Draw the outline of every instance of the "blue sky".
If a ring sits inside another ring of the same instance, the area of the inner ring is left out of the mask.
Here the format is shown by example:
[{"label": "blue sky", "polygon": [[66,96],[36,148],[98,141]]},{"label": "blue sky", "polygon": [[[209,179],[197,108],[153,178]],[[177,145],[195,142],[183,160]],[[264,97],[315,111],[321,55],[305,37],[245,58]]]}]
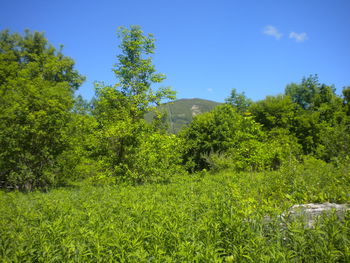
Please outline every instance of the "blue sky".
[{"label": "blue sky", "polygon": [[26,29],[44,32],[50,43],[56,46],[64,45],[63,53],[73,58],[80,73],[86,76],[87,80],[78,92],[86,98],[90,99],[94,95],[93,81],[102,81],[110,85],[117,81],[111,71],[119,52],[116,31],[118,26],[140,25],[145,33],[153,33],[157,41],[154,60],[157,70],[168,77],[164,84],[176,90],[178,98],[191,98],[196,97],[218,101],[224,101],[233,87],[254,100],[262,99],[267,95],[275,95],[283,92],[286,85],[292,82],[300,82],[303,76],[318,74],[321,83],[334,84],[340,95],[342,87],[350,85],[350,0],[258,0],[232,1],[216,0],[210,1],[184,0],[153,0],[95,1],[65,0],[37,1],[2,0],[0,14],[0,28],[22,33]]}]

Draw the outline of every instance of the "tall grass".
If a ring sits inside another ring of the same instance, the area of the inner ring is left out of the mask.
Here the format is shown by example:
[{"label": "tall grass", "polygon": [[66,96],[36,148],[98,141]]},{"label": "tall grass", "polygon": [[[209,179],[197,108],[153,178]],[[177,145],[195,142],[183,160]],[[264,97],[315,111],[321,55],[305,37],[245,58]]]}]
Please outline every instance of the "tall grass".
[{"label": "tall grass", "polygon": [[[337,168],[311,159],[302,166],[297,164],[286,167],[277,172],[235,174],[229,171],[213,174],[204,173],[188,177],[174,177],[170,184],[161,184],[102,186],[81,185],[74,188],[56,189],[48,193],[36,192],[27,194],[16,192],[0,192],[0,262],[6,262],[350,262],[350,226],[349,213],[342,222],[334,214],[319,220],[314,228],[306,228],[302,221],[281,222],[279,215],[295,203],[322,202],[329,201],[341,203],[349,202],[350,184],[348,167]],[[267,216],[271,219],[266,221]]]}]

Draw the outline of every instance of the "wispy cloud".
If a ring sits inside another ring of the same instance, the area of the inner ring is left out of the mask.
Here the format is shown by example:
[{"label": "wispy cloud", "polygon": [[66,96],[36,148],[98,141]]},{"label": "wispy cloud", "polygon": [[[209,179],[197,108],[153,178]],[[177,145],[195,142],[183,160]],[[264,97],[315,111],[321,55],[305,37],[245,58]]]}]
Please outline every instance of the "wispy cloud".
[{"label": "wispy cloud", "polygon": [[207,88],[208,93],[209,92],[213,92],[213,89],[211,88]]},{"label": "wispy cloud", "polygon": [[305,33],[300,33],[292,32],[289,34],[289,38],[294,39],[295,39],[296,42],[305,42],[303,41],[307,40],[307,34]]},{"label": "wispy cloud", "polygon": [[277,39],[280,39],[283,35],[284,34],[280,33],[276,27],[270,25],[266,26],[263,30],[263,34],[274,37]]}]

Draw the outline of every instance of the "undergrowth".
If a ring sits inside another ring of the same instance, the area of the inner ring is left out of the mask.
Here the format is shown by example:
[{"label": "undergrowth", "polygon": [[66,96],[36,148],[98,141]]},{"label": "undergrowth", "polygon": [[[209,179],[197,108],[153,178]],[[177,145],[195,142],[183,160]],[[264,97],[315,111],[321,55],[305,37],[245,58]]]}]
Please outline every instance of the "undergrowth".
[{"label": "undergrowth", "polygon": [[174,176],[169,184],[147,184],[138,186],[126,185],[105,185],[95,186],[84,184],[71,188],[55,189],[47,193],[37,192],[28,193],[12,192],[0,192],[0,262],[7,262],[350,262],[350,226],[349,213],[342,222],[335,215],[323,218],[314,228],[306,228],[302,222],[281,222],[279,215],[295,204],[314,202],[324,202],[349,203],[350,183],[348,166],[337,167],[314,160],[307,160],[304,165],[292,164],[274,172],[250,173],[235,173],[227,171],[216,174],[202,173],[192,176]]}]

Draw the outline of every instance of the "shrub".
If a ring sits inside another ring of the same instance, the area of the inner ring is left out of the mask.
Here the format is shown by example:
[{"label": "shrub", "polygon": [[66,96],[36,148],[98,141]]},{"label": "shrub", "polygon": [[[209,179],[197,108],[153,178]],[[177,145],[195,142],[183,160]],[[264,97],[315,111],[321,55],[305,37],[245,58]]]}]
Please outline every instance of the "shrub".
[{"label": "shrub", "polygon": [[261,125],[257,124],[250,115],[243,116],[237,113],[235,109],[229,105],[224,105],[218,107],[211,112],[200,115],[194,119],[188,128],[183,131],[181,135],[185,142],[185,148],[184,157],[187,165],[194,170],[209,169],[220,170],[229,168],[238,171],[260,171],[266,169],[277,169],[282,163],[292,159],[298,158],[301,152],[301,148],[296,139],[285,129],[274,129],[269,132],[265,132],[261,129]]},{"label": "shrub", "polygon": [[138,182],[149,181],[168,181],[174,174],[178,174],[183,172],[181,152],[183,145],[182,140],[174,135],[163,134],[155,132],[153,133],[143,134],[140,144],[135,150],[133,154],[128,157],[127,165],[119,167],[125,169],[124,173],[126,177],[132,178]]},{"label": "shrub", "polygon": [[209,168],[206,156],[210,155],[212,153],[224,153],[231,149],[238,149],[242,143],[251,140],[260,140],[264,135],[259,125],[249,116],[244,117],[236,112],[236,110],[230,105],[226,105],[217,106],[213,111],[196,116],[190,125],[179,134],[184,139],[185,143],[184,159],[190,170],[199,170]]}]

